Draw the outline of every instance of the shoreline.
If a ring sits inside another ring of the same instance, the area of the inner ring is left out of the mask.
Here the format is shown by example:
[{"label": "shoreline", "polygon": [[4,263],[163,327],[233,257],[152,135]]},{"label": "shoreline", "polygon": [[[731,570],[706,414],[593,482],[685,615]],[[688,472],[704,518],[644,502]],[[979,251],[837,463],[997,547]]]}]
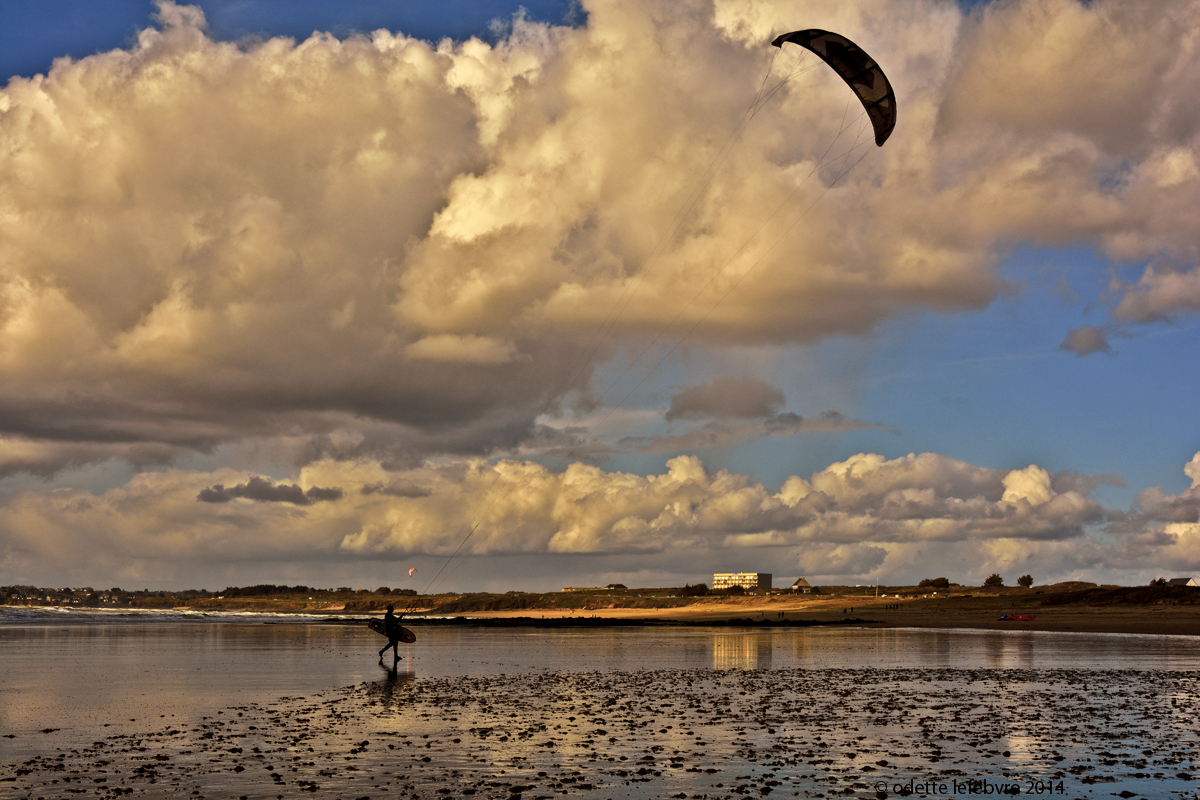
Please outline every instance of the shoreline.
[{"label": "shoreline", "polygon": [[[1016,630],[1094,633],[1128,633],[1189,636],[1200,635],[1200,607],[1192,605],[1111,607],[1076,606],[1027,607],[1002,602],[1002,598],[969,598],[940,601],[854,601],[854,606],[846,605],[844,597],[831,602],[797,605],[778,603],[745,604],[734,608],[608,609],[582,614],[566,612],[558,609],[467,612],[455,615],[470,620],[528,620],[534,624],[543,621],[569,619],[588,620],[596,624],[608,622],[657,621],[666,624],[699,625],[735,624],[745,627],[785,627],[785,623],[812,625],[856,624],[865,627],[935,629]],[[1014,613],[1033,613],[1033,621],[1000,621],[999,616]],[[420,624],[420,616],[406,618],[414,624]]]},{"label": "shoreline", "polygon": [[[965,594],[910,596],[865,596],[860,594],[780,595],[729,597],[708,597],[688,605],[654,608],[597,608],[591,609],[537,608],[454,612],[450,615],[468,618],[507,620],[527,617],[534,621],[570,618],[619,621],[656,620],[666,624],[711,625],[769,626],[774,623],[841,624],[854,620],[866,627],[934,629],[1015,630],[1094,633],[1131,633],[1186,636],[1200,636],[1200,590],[1192,590],[1168,601],[1107,603],[1056,602],[1051,594],[1030,590],[1005,589]],[[1000,620],[1005,615],[1034,615],[1031,621]]]},{"label": "shoreline", "polygon": [[[1200,606],[1193,602],[1117,603],[1101,605],[1079,602],[1043,605],[1045,596],[1027,592],[1002,592],[986,594],[914,597],[866,597],[859,595],[785,595],[703,598],[686,605],[646,604],[637,608],[605,607],[588,608],[540,607],[482,610],[443,610],[435,604],[405,612],[408,624],[480,624],[591,627],[649,624],[699,626],[709,625],[759,628],[854,624],[866,627],[933,629],[1015,630],[1094,633],[1132,633],[1183,636],[1200,636]],[[266,613],[283,617],[294,614],[331,622],[357,622],[342,615],[375,616],[383,612],[369,609],[330,608],[319,610],[278,603],[264,609],[258,602],[218,607],[185,605],[152,610],[166,612]],[[1001,621],[1003,615],[1034,615],[1031,621]],[[14,609],[50,608],[54,606],[5,606]],[[437,619],[422,619],[422,614],[435,615]]]}]

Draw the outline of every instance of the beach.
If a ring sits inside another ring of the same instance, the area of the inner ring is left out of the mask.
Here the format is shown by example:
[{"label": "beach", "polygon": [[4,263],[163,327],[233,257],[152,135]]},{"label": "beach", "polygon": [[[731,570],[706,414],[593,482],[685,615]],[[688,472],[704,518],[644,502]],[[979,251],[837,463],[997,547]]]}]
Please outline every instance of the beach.
[{"label": "beach", "polygon": [[[954,587],[946,590],[915,587],[830,586],[799,594],[779,590],[738,595],[714,593],[703,596],[686,596],[681,589],[587,589],[534,593],[446,593],[430,595],[408,595],[366,590],[282,592],[256,595],[243,592],[225,596],[189,597],[187,592],[164,598],[136,598],[127,605],[97,608],[59,607],[58,612],[154,613],[280,615],[313,620],[382,615],[388,604],[412,618],[528,621],[583,619],[694,625],[794,622],[833,624],[856,620],[865,625],[894,628],[1006,630],[1148,634],[1200,636],[1200,590],[1192,587],[1098,586],[1092,583],[1068,582],[1036,587]],[[50,613],[49,606],[27,605],[26,613]],[[0,606],[17,612],[18,606]]]},{"label": "beach", "polygon": [[[1002,593],[971,596],[927,597],[875,597],[859,595],[811,595],[726,598],[671,608],[602,608],[573,610],[555,608],[461,613],[464,617],[509,619],[518,618],[544,619],[592,617],[623,620],[654,619],[695,624],[710,624],[733,619],[757,621],[796,620],[836,623],[850,617],[868,620],[871,625],[895,628],[1006,630],[1012,629],[1066,632],[1129,633],[1200,636],[1200,604],[1186,603],[1092,605],[1083,603],[1043,606],[1043,596],[1030,593]],[[1000,620],[1005,615],[1034,615],[1032,622]]]},{"label": "beach", "polygon": [[[0,797],[380,798],[663,798],[967,796],[1010,790],[1059,797],[1195,797],[1200,787],[1200,743],[1194,722],[1200,703],[1200,644],[1193,637],[1102,634],[845,628],[757,629],[685,627],[572,629],[414,626],[419,638],[395,667],[374,663],[381,639],[358,625],[218,623],[30,626],[22,633],[2,628],[10,667],[22,652],[35,659],[24,683],[1,678]],[[71,698],[57,698],[62,686],[89,679],[96,687]],[[74,640],[80,660],[58,663],[57,644]],[[146,668],[129,675],[131,660]]]},{"label": "beach", "polygon": [[1193,797],[1200,786],[1195,727],[1197,675],[1157,671],[1108,674],[1100,681],[1074,671],[974,671],[934,670],[673,671],[536,674],[416,680],[402,671],[351,687],[270,703],[235,706],[189,724],[174,722],[101,738],[82,748],[56,752],[48,731],[46,753],[4,768],[0,792],[6,797],[176,797],[217,798],[340,797],[618,798],[861,797],[909,796],[913,785],[932,787],[919,796],[948,797],[1005,793],[1079,797]]}]

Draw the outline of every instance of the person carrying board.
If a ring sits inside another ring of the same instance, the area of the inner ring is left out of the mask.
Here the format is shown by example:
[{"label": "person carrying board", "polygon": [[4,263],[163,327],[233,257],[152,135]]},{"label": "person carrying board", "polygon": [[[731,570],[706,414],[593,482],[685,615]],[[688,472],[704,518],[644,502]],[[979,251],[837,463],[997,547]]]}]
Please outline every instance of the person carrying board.
[{"label": "person carrying board", "polygon": [[394,651],[394,661],[399,661],[398,646],[401,640],[402,627],[398,618],[393,612],[394,606],[389,603],[383,620],[384,632],[388,639],[388,644],[379,651],[379,659],[382,663],[384,653],[390,648]]}]

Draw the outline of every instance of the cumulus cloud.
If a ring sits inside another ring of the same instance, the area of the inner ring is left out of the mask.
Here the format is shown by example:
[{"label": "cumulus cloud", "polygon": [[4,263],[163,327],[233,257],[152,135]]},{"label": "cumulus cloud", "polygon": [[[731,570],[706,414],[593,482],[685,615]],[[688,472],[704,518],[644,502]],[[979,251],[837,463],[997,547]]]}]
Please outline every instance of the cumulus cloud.
[{"label": "cumulus cloud", "polygon": [[[893,138],[842,177],[820,155],[854,146],[857,126],[839,135],[847,89],[827,70],[800,70],[754,118],[725,156],[717,152],[764,77],[781,13],[776,3],[588,1],[585,25],[571,29],[517,20],[499,41],[430,44],[395,33],[238,43],[213,41],[198,8],[161,2],[158,27],[141,31],[131,47],[57,63],[45,77],[12,79],[0,94],[0,434],[25,448],[0,468],[50,473],[66,464],[117,457],[164,463],[239,440],[328,435],[375,426],[358,444],[367,455],[415,461],[430,455],[485,453],[521,445],[542,412],[591,391],[591,372],[626,338],[685,335],[697,345],[784,344],[868,332],[881,321],[913,309],[981,308],[1002,288],[991,267],[1010,241],[1094,243],[1118,259],[1153,259],[1157,265],[1124,291],[1115,316],[1138,322],[1195,311],[1195,207],[1200,204],[1195,102],[1200,66],[1184,38],[1197,24],[1197,4],[1043,0],[990,4],[965,20],[954,4],[924,0],[804,7],[809,23],[845,32],[886,65],[902,107]],[[760,382],[737,404],[728,384],[717,382],[676,396],[673,418],[748,419],[779,411],[778,395]],[[786,72],[800,54],[788,51],[776,66]],[[707,173],[704,192],[686,200]]]},{"label": "cumulus cloud", "polygon": [[1118,319],[1144,323],[1170,319],[1184,314],[1200,312],[1200,267],[1187,270],[1177,270],[1164,267],[1151,267],[1146,270],[1137,282],[1126,289],[1114,312]]},{"label": "cumulus cloud", "polygon": [[867,575],[883,564],[889,554],[885,547],[863,544],[837,545],[816,544],[804,547],[802,562],[803,568],[808,574],[825,576],[835,579]]},{"label": "cumulus cloud", "polygon": [[253,476],[247,482],[227,488],[220,483],[200,491],[197,496],[198,501],[209,503],[226,503],[239,498],[260,502],[285,503],[303,506],[318,502],[339,500],[343,494],[341,488],[323,488],[313,486],[306,490],[294,484],[276,484],[269,479]]},{"label": "cumulus cloud", "polygon": [[1158,487],[1151,487],[1138,492],[1134,506],[1128,512],[1114,514],[1114,521],[1110,527],[1114,531],[1122,533],[1161,535],[1170,525],[1164,526],[1160,523],[1200,523],[1200,452],[1183,468],[1192,483],[1191,487],[1176,495],[1167,494]]},{"label": "cumulus cloud", "polygon": [[1200,569],[1200,453],[1196,453],[1183,469],[1193,485],[1176,495],[1168,494],[1158,487],[1151,487],[1138,492],[1134,506],[1127,511],[1111,511],[1106,529],[1118,542],[1110,560],[1129,569],[1157,570],[1156,577],[1165,573]]},{"label": "cumulus cloud", "polygon": [[1098,352],[1111,353],[1111,349],[1107,339],[1106,332],[1101,328],[1093,326],[1084,326],[1069,331],[1063,342],[1059,344],[1059,349],[1072,352],[1077,356],[1081,357]]},{"label": "cumulus cloud", "polygon": [[[457,461],[393,471],[368,460],[313,462],[292,483],[256,477],[241,481],[233,471],[191,472],[173,469],[136,474],[122,485],[99,493],[65,488],[19,492],[0,503],[0,574],[14,574],[40,563],[71,564],[116,581],[120,575],[188,580],[198,570],[225,575],[245,564],[258,572],[312,580],[334,568],[431,558],[444,565],[447,559],[509,557],[601,559],[613,570],[628,569],[631,558],[665,580],[681,571],[722,571],[730,560],[754,561],[764,570],[786,575],[788,567],[825,582],[919,580],[932,562],[961,581],[979,580],[994,571],[1085,578],[1099,571],[1159,574],[1200,565],[1200,453],[1185,466],[1195,485],[1176,496],[1146,489],[1129,512],[1108,509],[1086,494],[1097,485],[1119,483],[1115,477],[1052,473],[1035,464],[1018,469],[989,469],[929,452],[893,458],[863,452],[804,477],[792,476],[775,492],[741,474],[708,470],[697,456],[673,457],[661,473],[644,476],[577,463],[558,473],[527,461]],[[360,486],[344,494],[333,486]]]},{"label": "cumulus cloud", "polygon": [[[797,550],[809,573],[833,576],[903,569],[917,547],[993,549],[1011,559],[1014,547],[1037,548],[1069,541],[1087,549],[1086,526],[1106,520],[1107,510],[1075,489],[1057,490],[1055,476],[1035,464],[1018,470],[987,469],[926,452],[893,459],[862,453],[806,477],[792,476],[775,492],[745,476],[723,470],[712,473],[695,455],[672,458],[662,473],[643,476],[576,463],[559,473],[527,461],[459,461],[392,472],[371,461],[320,461],[301,470],[294,484],[257,477],[235,483],[230,470],[207,473],[172,470],[138,474],[122,486],[98,493],[69,489],[21,492],[0,505],[0,527],[11,550],[29,557],[83,559],[112,568],[126,560],[214,565],[257,561],[266,570],[279,563],[312,560],[335,562],[463,556],[653,556],[677,553],[707,554],[716,565],[733,553]],[[361,486],[357,493],[322,487]]]},{"label": "cumulus cloud", "polygon": [[[519,459],[493,465],[463,457],[544,450],[606,454],[571,417],[602,405],[593,374],[628,343],[773,347],[866,333],[898,314],[983,308],[1005,287],[993,267],[1014,242],[1098,247],[1115,261],[1149,264],[1136,282],[1114,284],[1113,326],[1196,314],[1200,173],[1200,57],[1190,38],[1200,23],[1195,0],[1025,0],[987,4],[968,16],[942,0],[780,4],[763,0],[586,0],[586,23],[574,29],[518,20],[496,41],[426,43],[395,32],[230,43],[213,40],[198,8],[162,1],[158,23],[127,48],[56,63],[46,76],[12,79],[0,92],[0,472],[44,475],[117,458],[146,471],[100,494],[68,489],[18,492],[0,504],[4,564],[11,573],[83,552],[103,563],[159,564],[177,556],[235,561],[386,558],[450,552],[486,509],[479,553],[652,554],[697,547],[823,547],[829,570],[890,569],[932,541],[976,568],[1020,563],[1019,551],[1075,570],[1106,562],[1114,552],[1086,531],[1107,524],[1132,564],[1195,553],[1194,487],[1176,496],[1148,489],[1128,512],[1103,509],[1089,494],[1105,477],[982,468],[935,454],[857,455],[771,491],[743,476],[708,472],[694,455],[672,460],[663,474],[643,476],[576,463],[559,473]],[[667,421],[700,426],[660,437],[626,436],[623,446],[647,452],[683,451],[765,437],[879,425],[836,416],[785,413],[782,390],[749,374],[683,389],[672,399]],[[900,99],[899,127],[884,148],[875,150],[860,121],[842,129],[848,90],[829,70],[794,68],[802,54],[768,47],[784,16],[845,33],[884,64]],[[178,469],[238,445],[297,472],[294,484],[246,480],[246,471]],[[721,153],[775,57],[774,80],[792,76]],[[1079,355],[1106,350],[1108,325],[1071,331],[1062,347]],[[258,491],[307,501],[242,502]],[[315,502],[331,486],[352,487],[335,502]]]}]

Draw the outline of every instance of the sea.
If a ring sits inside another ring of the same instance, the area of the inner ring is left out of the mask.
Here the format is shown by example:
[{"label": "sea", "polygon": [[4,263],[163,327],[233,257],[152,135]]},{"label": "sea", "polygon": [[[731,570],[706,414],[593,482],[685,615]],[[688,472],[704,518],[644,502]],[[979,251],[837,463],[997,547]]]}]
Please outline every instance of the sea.
[{"label": "sea", "polygon": [[[1077,724],[1062,727],[1083,772],[1060,772],[1059,795],[1085,797],[1197,797],[1200,790],[1200,742],[1192,724],[1200,704],[1200,637],[953,629],[797,628],[753,629],[713,627],[503,628],[411,624],[419,640],[400,647],[398,669],[406,692],[424,685],[451,694],[454,686],[614,685],[711,687],[708,694],[741,703],[750,684],[817,687],[787,698],[799,708],[846,708],[865,719],[896,700],[896,686],[909,686],[930,705],[942,690],[958,707],[1003,708],[1005,714],[1055,714],[1056,696]],[[124,611],[2,607],[0,611],[0,770],[71,752],[155,730],[193,728],[234,709],[267,708],[342,691],[374,697],[395,691],[397,670],[379,663],[378,650],[386,642],[359,620],[284,614]],[[1090,717],[1128,726],[1129,713],[1142,720],[1167,720],[1136,731],[1089,737],[1077,723]],[[720,797],[732,784],[704,786],[704,771],[672,797]],[[664,797],[634,777],[621,795],[617,781],[593,796]],[[1145,770],[1121,766],[1112,737],[1144,750]],[[965,788],[923,794],[901,791],[904,775],[897,775],[890,795],[964,797],[973,793]],[[858,709],[828,687],[832,683],[860,687]],[[1176,748],[1156,772],[1149,762],[1160,738],[1163,746]],[[1098,785],[1078,782],[1107,761],[1108,777]],[[825,796],[816,778],[794,796]],[[546,709],[537,725],[568,724]],[[894,741],[929,734],[929,721]],[[784,790],[746,781],[747,793]],[[1031,782],[1020,793],[1042,794],[1043,783]],[[419,723],[429,730],[438,714],[423,713]],[[25,785],[9,777],[0,790]],[[959,762],[971,763],[972,754],[964,749]]]}]

